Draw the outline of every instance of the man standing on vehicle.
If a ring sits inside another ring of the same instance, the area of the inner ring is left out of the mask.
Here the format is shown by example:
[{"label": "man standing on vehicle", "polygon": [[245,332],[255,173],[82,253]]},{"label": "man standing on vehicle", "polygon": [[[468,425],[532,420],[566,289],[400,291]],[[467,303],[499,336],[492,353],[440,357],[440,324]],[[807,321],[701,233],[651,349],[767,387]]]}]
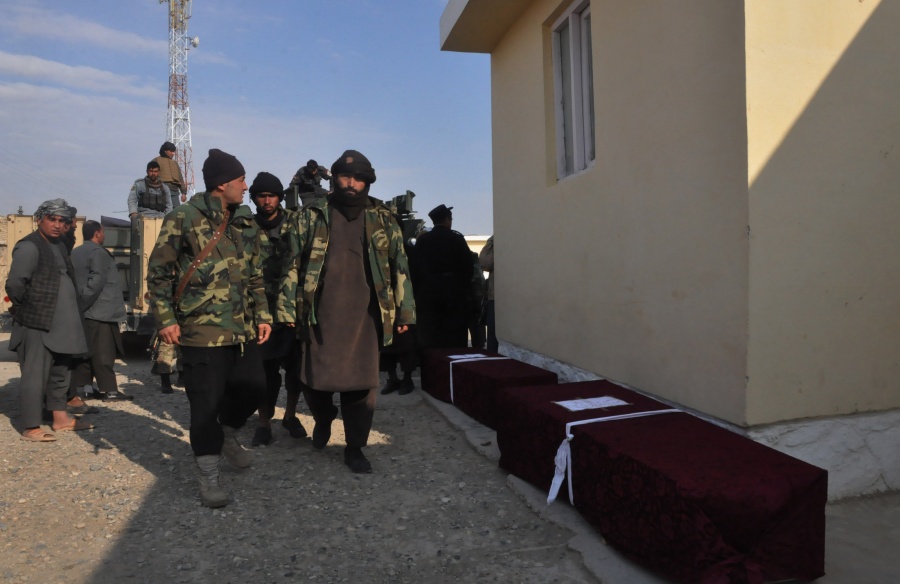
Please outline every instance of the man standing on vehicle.
[{"label": "man standing on vehicle", "polygon": [[332,181],[332,176],[324,166],[320,166],[314,159],[310,159],[305,166],[300,168],[295,174],[290,182],[289,186],[296,189],[296,194],[299,195],[299,205],[302,206],[315,199],[325,197],[329,191],[321,186],[322,179]]},{"label": "man standing on vehicle", "polygon": [[160,179],[167,187],[170,192],[172,209],[187,201],[187,187],[179,165],[175,158],[176,154],[176,148],[173,143],[167,141],[160,147],[159,156],[153,160],[158,163],[160,170]]},{"label": "man standing on vehicle", "polygon": [[173,206],[169,188],[160,178],[160,165],[155,159],[147,164],[145,177],[138,179],[133,183],[128,199],[128,205],[129,217],[133,219],[139,215],[152,218],[162,218],[172,210]]},{"label": "man standing on vehicle", "polygon": [[368,196],[370,187],[376,180],[374,169],[367,158],[356,150],[346,150],[331,168],[335,188],[330,195],[306,205],[291,219],[289,259],[278,303],[278,322],[295,324],[303,346],[300,372],[306,400],[315,421],[312,439],[314,448],[323,449],[331,437],[331,425],[337,414],[332,395],[339,392],[346,441],[344,461],[354,473],[371,473],[372,465],[363,454],[372,424],[379,381],[379,348],[393,343],[394,334],[405,334],[415,322],[415,306],[401,231],[392,213],[382,202]]},{"label": "man standing on vehicle", "polygon": [[237,442],[236,433],[257,408],[259,395],[246,394],[243,384],[232,383],[242,369],[259,365],[259,377],[263,377],[258,344],[264,343],[270,335],[272,319],[268,311],[260,259],[260,235],[249,208],[241,204],[247,187],[244,168],[235,156],[213,148],[201,169],[207,191],[178,207],[166,217],[148,266],[148,285],[153,313],[160,338],[167,343],[181,345],[185,386],[191,409],[190,443],[199,469],[201,502],[206,506],[219,507],[228,504],[228,496],[219,484],[218,464],[222,455],[234,466],[245,468],[251,464],[250,454]]}]

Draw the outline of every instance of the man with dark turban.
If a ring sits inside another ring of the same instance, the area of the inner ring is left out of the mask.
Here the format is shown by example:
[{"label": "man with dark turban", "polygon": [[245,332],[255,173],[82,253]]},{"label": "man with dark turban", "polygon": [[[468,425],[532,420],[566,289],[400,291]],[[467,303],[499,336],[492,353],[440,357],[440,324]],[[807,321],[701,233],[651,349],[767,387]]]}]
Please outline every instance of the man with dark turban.
[{"label": "man with dark turban", "polygon": [[53,431],[86,430],[94,426],[69,416],[66,410],[66,400],[69,383],[71,355],[86,353],[88,349],[76,289],[74,270],[61,237],[68,223],[74,221],[74,210],[62,198],[43,202],[35,214],[39,229],[15,243],[5,290],[12,303],[13,326],[8,349],[17,352],[21,372],[20,389],[20,413],[23,429],[21,439],[38,442],[56,441],[55,435],[41,429],[43,401],[53,417],[52,426]]},{"label": "man with dark turban", "polygon": [[376,179],[375,171],[367,158],[356,150],[346,150],[331,167],[334,189],[328,196],[309,203],[290,219],[288,259],[279,297],[276,321],[295,325],[303,346],[300,373],[304,396],[315,422],[312,438],[313,448],[324,449],[331,436],[331,425],[338,412],[332,394],[339,393],[346,443],[343,460],[355,474],[371,472],[372,466],[361,450],[366,446],[373,419],[379,379],[379,348],[393,343],[396,335],[405,334],[415,322],[415,307],[401,230],[390,210],[380,201],[369,196],[369,189]]}]

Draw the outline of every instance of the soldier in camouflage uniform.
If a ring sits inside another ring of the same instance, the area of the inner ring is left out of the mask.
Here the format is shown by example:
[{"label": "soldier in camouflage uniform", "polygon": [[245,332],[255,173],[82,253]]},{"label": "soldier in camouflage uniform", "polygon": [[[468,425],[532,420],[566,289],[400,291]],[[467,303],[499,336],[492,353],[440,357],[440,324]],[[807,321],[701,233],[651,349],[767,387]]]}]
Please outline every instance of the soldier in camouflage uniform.
[{"label": "soldier in camouflage uniform", "polygon": [[253,379],[264,379],[259,345],[267,340],[271,332],[271,316],[268,310],[260,261],[261,235],[248,207],[241,204],[246,186],[244,169],[236,157],[212,148],[202,170],[207,192],[199,194],[167,215],[149,262],[147,278],[152,310],[160,338],[168,343],[181,345],[184,382],[191,409],[190,440],[200,474],[201,501],[205,506],[218,507],[227,504],[229,498],[218,482],[218,465],[222,455],[235,466],[244,468],[250,465],[250,456],[236,440],[235,433],[257,408],[261,391]]},{"label": "soldier in camouflage uniform", "polygon": [[415,322],[415,307],[401,230],[389,209],[379,201],[368,196],[370,185],[375,182],[375,172],[367,158],[355,150],[347,150],[331,167],[335,188],[329,196],[306,205],[290,220],[288,261],[278,301],[277,321],[296,325],[298,335],[304,344],[300,370],[306,400],[314,419],[313,447],[323,449],[331,437],[331,425],[337,414],[332,393],[339,392],[346,441],[344,460],[353,472],[371,472],[371,464],[362,453],[371,428],[379,382],[378,355],[380,347],[392,344],[395,335],[405,334]]},{"label": "soldier in camouflage uniform", "polygon": [[298,191],[305,200],[309,200],[323,196],[327,189],[323,189],[321,185],[322,179],[332,181],[332,176],[324,166],[320,166],[315,160],[310,159],[305,166],[300,168],[293,177],[290,183],[289,187],[297,187]]},{"label": "soldier in camouflage uniform", "polygon": [[[292,328],[276,322],[270,339],[263,348],[263,365],[265,372],[266,390],[258,411],[259,423],[252,441],[253,446],[268,445],[272,440],[271,422],[282,383],[280,368],[285,370],[284,383],[287,395],[282,425],[293,438],[304,438],[308,434],[295,414],[301,390],[299,384],[299,347]],[[283,185],[277,177],[267,172],[260,172],[249,189],[250,197],[257,209],[254,219],[266,235],[261,252],[266,295],[270,311],[274,313],[281,282],[282,269],[287,253],[286,226],[294,211],[284,209],[281,205],[284,195]]]}]

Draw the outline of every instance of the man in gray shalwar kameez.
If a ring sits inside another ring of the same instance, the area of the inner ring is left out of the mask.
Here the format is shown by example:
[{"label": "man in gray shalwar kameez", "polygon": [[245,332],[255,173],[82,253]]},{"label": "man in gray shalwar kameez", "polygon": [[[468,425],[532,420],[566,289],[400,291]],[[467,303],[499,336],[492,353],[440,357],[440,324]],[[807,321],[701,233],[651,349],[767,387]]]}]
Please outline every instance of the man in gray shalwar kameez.
[{"label": "man in gray shalwar kameez", "polygon": [[62,198],[43,202],[35,214],[39,229],[20,240],[14,246],[12,260],[6,284],[6,292],[12,303],[13,326],[8,349],[16,351],[21,372],[20,389],[20,416],[23,428],[22,440],[49,442],[56,440],[54,435],[41,429],[42,403],[46,398],[46,407],[53,415],[52,429],[58,431],[89,429],[93,426],[70,416],[66,410],[66,396],[69,384],[69,363],[72,355],[86,353],[88,349],[74,281],[74,271],[66,249],[59,237],[73,218],[72,210]]}]

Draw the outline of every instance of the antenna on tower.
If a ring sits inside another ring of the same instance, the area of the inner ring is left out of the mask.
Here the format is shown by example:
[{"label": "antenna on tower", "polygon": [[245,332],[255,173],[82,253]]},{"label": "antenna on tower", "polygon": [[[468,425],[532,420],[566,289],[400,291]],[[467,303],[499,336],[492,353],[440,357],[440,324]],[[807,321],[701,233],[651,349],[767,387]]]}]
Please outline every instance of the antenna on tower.
[{"label": "antenna on tower", "polygon": [[170,69],[168,99],[167,126],[167,140],[173,143],[177,149],[175,159],[182,170],[182,174],[186,184],[188,198],[195,193],[190,120],[187,84],[187,55],[189,48],[199,46],[199,37],[190,38],[187,36],[188,20],[191,16],[192,0],[158,0],[162,3],[169,3],[169,63]]}]

